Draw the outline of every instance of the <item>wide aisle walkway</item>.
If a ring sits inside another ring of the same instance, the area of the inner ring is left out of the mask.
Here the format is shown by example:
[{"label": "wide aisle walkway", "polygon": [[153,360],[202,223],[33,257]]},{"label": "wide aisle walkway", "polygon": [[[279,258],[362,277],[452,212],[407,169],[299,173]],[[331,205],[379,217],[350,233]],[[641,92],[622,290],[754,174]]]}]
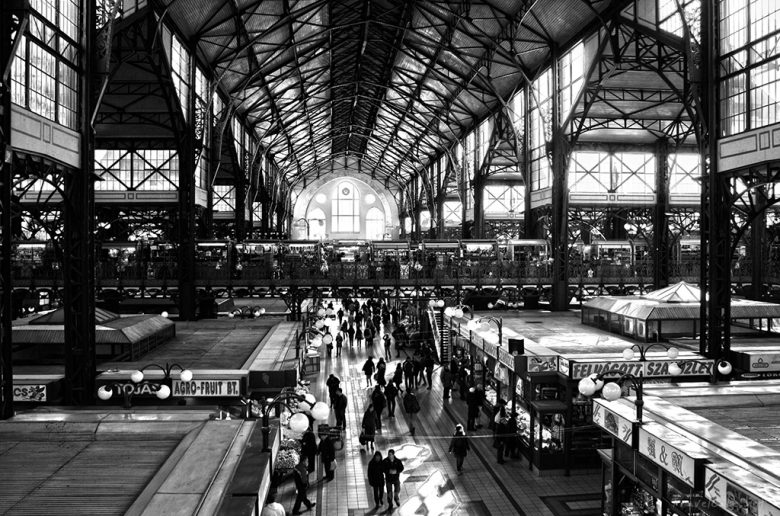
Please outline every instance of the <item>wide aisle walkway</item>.
[{"label": "wide aisle walkway", "polygon": [[[455,392],[450,400],[444,400],[437,365],[432,391],[420,386],[417,393],[422,410],[417,416],[415,437],[410,436],[408,414],[404,413],[399,396],[394,418],[388,418],[385,409],[382,420],[382,431],[376,435],[376,448],[385,456],[391,447],[404,462],[405,470],[402,475],[401,506],[395,508],[392,514],[406,516],[418,514],[445,515],[597,516],[600,512],[600,473],[584,475],[538,477],[528,470],[528,460],[509,460],[503,465],[497,464],[490,431],[486,427],[470,434],[472,449],[465,462],[463,475],[457,476],[454,457],[447,452],[456,422],[465,424],[466,407]],[[309,499],[318,503],[308,514],[329,516],[342,515],[388,514],[386,502],[375,512],[371,489],[366,480],[366,466],[373,453],[365,453],[358,441],[363,413],[367,407],[369,393],[362,367],[369,354],[376,360],[385,349],[379,343],[372,348],[350,349],[347,341],[340,357],[322,358],[320,373],[308,375],[306,379],[311,381],[311,392],[321,400],[327,400],[326,380],[331,372],[341,379],[341,386],[348,398],[347,429],[343,434],[344,449],[336,452],[338,465],[333,482],[322,482],[323,470],[320,460],[310,479]],[[277,499],[291,515],[295,494],[294,484],[291,480],[280,486]],[[390,378],[397,364],[405,358],[396,359],[393,345],[393,359],[388,363],[387,374]],[[329,321],[334,337],[337,332],[337,321]],[[332,412],[328,424],[336,424]]]}]

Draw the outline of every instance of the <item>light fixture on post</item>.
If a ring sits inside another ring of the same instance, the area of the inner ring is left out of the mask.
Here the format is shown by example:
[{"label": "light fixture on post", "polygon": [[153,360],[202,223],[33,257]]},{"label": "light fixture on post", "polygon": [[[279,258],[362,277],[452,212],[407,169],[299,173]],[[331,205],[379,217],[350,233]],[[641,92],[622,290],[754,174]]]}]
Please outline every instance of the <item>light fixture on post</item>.
[{"label": "light fixture on post", "polygon": [[639,354],[639,361],[643,362],[647,361],[646,353],[653,348],[656,347],[666,350],[668,359],[675,360],[679,356],[679,352],[678,348],[659,343],[653,343],[646,346],[641,346],[637,344],[623,350],[622,355],[624,360],[629,361],[634,359],[635,355],[635,349]]},{"label": "light fixture on post", "polygon": [[[624,373],[620,369],[614,368],[599,374],[594,374],[580,380],[578,387],[578,391],[583,395],[587,397],[593,396],[596,392],[600,391],[603,398],[609,401],[614,401],[620,398],[622,394],[622,389],[621,384],[626,380],[630,381],[636,393],[634,404],[636,408],[636,419],[639,425],[642,425],[643,415],[643,376],[641,373],[637,376],[629,373]],[[603,379],[607,376],[619,376],[616,380],[605,383]]]},{"label": "light fixture on post", "polygon": [[501,317],[484,316],[470,320],[467,324],[468,329],[473,332],[478,330],[484,332],[489,331],[491,322],[496,324],[498,332],[497,337],[494,333],[489,333],[485,336],[481,338],[491,344],[501,346],[503,341],[503,322]]},{"label": "light fixture on post", "polygon": [[170,386],[163,383],[156,383],[145,379],[144,371],[149,368],[158,368],[163,372],[164,376],[161,381],[165,382],[170,381],[174,368],[178,368],[180,372],[180,380],[183,382],[189,382],[193,379],[193,374],[191,370],[185,369],[179,364],[170,364],[166,363],[166,365],[150,364],[145,366],[139,370],[133,371],[130,376],[130,380],[134,385],[129,385],[125,383],[115,382],[100,386],[97,391],[97,397],[104,401],[111,399],[117,387],[124,398],[124,408],[130,409],[133,394],[140,388],[147,388],[149,393],[153,393],[161,400],[167,399],[171,394],[171,390]]},{"label": "light fixture on post", "polygon": [[[270,421],[270,412],[273,408],[284,407],[292,412],[293,408],[290,402],[295,401],[299,403],[308,403],[312,417],[317,421],[326,421],[330,413],[330,410],[327,404],[321,401],[316,401],[315,397],[311,394],[300,394],[292,392],[283,392],[273,398],[266,400],[261,400],[262,406],[261,410],[262,416],[262,436],[263,446],[262,451],[269,451]],[[290,420],[291,428],[296,431],[305,431],[309,423],[308,418],[305,414],[297,413]]]},{"label": "light fixture on post", "polygon": [[469,306],[461,304],[458,305],[447,307],[444,312],[446,316],[457,318],[463,318],[466,313],[470,313],[473,320],[473,312]]},{"label": "light fixture on post", "polygon": [[[717,383],[717,374],[721,374],[723,376],[728,376],[734,370],[730,362],[722,358],[715,360],[715,366],[712,371],[710,383]],[[670,375],[677,376],[681,375],[683,371],[682,366],[689,362],[695,362],[692,360],[674,362],[670,364],[668,370]]]}]

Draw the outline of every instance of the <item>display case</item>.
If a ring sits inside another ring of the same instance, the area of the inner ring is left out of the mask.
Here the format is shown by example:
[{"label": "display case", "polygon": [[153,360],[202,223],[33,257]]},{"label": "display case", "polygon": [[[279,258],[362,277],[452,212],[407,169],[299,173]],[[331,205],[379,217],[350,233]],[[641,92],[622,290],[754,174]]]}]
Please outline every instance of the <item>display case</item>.
[{"label": "display case", "polygon": [[539,470],[562,469],[565,465],[565,456],[564,452],[565,440],[565,422],[566,404],[559,400],[539,400],[529,403],[530,419],[531,465]]}]

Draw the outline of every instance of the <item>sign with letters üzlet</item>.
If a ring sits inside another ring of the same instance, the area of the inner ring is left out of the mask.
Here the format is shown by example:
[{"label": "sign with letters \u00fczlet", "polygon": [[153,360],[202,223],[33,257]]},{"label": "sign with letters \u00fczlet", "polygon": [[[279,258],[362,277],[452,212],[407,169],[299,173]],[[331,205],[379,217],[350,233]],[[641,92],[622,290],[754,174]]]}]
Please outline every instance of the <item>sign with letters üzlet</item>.
[{"label": "sign with letters \u00fczlet", "polygon": [[172,396],[177,397],[241,397],[241,383],[239,379],[203,379],[201,380],[193,380],[188,382],[184,382],[180,380],[174,380],[172,386]]}]

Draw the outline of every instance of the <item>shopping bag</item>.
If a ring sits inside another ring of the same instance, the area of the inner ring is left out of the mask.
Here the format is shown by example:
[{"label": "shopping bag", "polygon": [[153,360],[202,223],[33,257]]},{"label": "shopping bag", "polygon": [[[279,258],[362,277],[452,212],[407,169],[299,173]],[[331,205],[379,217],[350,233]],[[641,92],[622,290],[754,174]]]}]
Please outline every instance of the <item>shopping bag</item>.
[{"label": "shopping bag", "polygon": [[337,467],[337,462],[335,458],[330,464],[329,470],[331,471],[335,471]]}]

